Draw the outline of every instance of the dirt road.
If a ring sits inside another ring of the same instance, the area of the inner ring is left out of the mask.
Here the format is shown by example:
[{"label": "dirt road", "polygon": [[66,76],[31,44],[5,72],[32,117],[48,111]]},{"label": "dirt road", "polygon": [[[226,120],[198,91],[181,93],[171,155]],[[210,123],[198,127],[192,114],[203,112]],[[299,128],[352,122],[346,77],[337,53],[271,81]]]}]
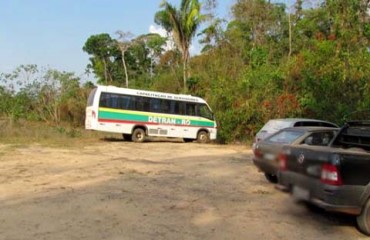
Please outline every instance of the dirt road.
[{"label": "dirt road", "polygon": [[356,230],[354,218],[341,215],[309,210],[306,206],[295,204],[288,195],[274,189],[253,166],[251,159],[251,151],[244,146],[201,145],[194,143],[160,142],[151,142],[140,144],[118,141],[106,141],[98,140],[94,143],[70,148],[54,148],[41,146],[36,144],[19,146],[0,145],[0,239],[10,240],[15,239],[39,240],[44,239],[167,239],[334,239],[368,239]]}]

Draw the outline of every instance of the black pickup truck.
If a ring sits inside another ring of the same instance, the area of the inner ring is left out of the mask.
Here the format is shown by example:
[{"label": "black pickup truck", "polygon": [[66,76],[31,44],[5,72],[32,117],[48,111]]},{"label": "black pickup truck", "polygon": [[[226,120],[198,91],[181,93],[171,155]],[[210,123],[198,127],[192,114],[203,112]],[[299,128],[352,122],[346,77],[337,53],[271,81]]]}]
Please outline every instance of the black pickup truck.
[{"label": "black pickup truck", "polygon": [[331,142],[328,146],[312,146],[308,145],[288,146],[284,147],[279,157],[279,161],[280,169],[278,173],[279,189],[291,192],[293,196],[300,200],[307,201],[327,210],[332,211],[336,211],[356,215],[359,228],[365,234],[370,235],[370,121],[353,121],[345,124]]}]

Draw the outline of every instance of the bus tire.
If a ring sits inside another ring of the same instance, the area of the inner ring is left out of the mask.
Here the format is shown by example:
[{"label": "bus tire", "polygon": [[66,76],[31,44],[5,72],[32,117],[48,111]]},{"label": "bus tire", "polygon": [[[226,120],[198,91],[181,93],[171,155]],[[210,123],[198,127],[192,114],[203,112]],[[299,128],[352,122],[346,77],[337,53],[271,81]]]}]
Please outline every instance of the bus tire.
[{"label": "bus tire", "polygon": [[144,142],[145,138],[145,131],[141,128],[136,128],[133,132],[132,136],[131,137],[131,138],[133,142],[137,142],[139,143]]},{"label": "bus tire", "polygon": [[197,136],[197,141],[200,143],[208,143],[210,140],[209,134],[205,131],[200,131]]}]

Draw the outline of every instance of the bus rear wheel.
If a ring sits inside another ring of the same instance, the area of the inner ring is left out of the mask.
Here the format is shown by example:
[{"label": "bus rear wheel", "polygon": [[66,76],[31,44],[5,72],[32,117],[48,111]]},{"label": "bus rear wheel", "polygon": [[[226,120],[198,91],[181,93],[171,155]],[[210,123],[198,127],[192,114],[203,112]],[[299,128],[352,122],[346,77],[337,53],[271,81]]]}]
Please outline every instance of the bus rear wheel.
[{"label": "bus rear wheel", "polygon": [[197,136],[197,141],[200,143],[208,143],[210,140],[209,134],[205,131],[200,131]]},{"label": "bus rear wheel", "polygon": [[133,132],[132,136],[131,138],[133,142],[144,142],[145,138],[145,132],[144,130],[140,128],[136,128]]}]

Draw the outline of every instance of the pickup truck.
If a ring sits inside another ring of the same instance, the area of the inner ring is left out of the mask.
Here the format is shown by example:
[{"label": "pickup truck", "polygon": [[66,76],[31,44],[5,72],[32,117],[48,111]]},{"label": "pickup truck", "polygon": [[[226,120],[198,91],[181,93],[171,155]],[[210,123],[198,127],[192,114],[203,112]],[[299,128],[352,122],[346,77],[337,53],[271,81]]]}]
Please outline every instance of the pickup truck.
[{"label": "pickup truck", "polygon": [[328,146],[312,146],[310,145],[284,146],[279,156],[278,189],[290,192],[296,199],[310,202],[326,210],[347,213],[357,216],[357,223],[360,230],[366,235],[370,235],[370,121],[352,121],[345,124],[333,139]]}]

